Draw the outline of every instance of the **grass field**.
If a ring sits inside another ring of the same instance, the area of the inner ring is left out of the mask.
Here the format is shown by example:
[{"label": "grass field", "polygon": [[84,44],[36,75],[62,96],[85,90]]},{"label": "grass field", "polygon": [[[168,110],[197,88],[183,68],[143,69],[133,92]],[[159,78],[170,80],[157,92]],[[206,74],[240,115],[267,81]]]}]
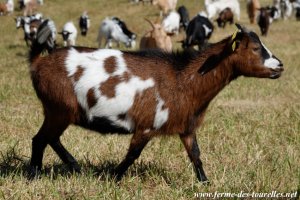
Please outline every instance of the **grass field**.
[{"label": "grass field", "polygon": [[[62,142],[80,163],[83,173],[79,175],[69,175],[67,169],[52,150],[47,148],[44,157],[44,173],[40,179],[29,182],[25,176],[31,153],[31,139],[37,132],[43,120],[42,107],[34,92],[28,72],[27,55],[28,49],[25,44],[22,30],[16,30],[13,16],[22,14],[17,10],[12,16],[0,16],[0,23],[0,152],[0,199],[194,199],[197,192],[273,192],[299,192],[300,178],[300,31],[300,23],[293,18],[285,21],[281,20],[272,24],[268,37],[262,37],[263,41],[274,54],[283,61],[285,70],[281,78],[276,80],[245,78],[241,77],[225,88],[211,103],[202,127],[198,130],[197,134],[202,153],[201,157],[208,177],[212,183],[208,188],[197,181],[186,152],[178,137],[159,137],[152,140],[143,151],[141,157],[129,169],[126,175],[118,185],[109,177],[109,172],[123,159],[129,146],[130,136],[103,135],[72,126],[68,128],[62,138]],[[126,0],[88,0],[82,1],[46,0],[44,6],[39,9],[45,16],[53,18],[59,31],[65,22],[72,20],[76,23],[82,11],[87,10],[91,19],[91,28],[86,38],[78,36],[77,44],[81,46],[97,47],[96,39],[99,23],[106,16],[117,16],[126,21],[129,27],[141,37],[150,26],[143,19],[157,20],[158,9],[150,5],[132,5]],[[178,5],[185,4],[192,16],[204,8],[202,0],[179,0]],[[235,27],[229,26],[224,29],[217,29],[210,41],[215,42],[233,33]],[[245,10],[245,1],[241,0],[241,18],[240,23],[259,33],[257,25],[250,25]],[[175,49],[180,47],[175,41],[181,39],[182,34],[174,38]],[[262,0],[261,4],[266,5],[272,1]],[[57,43],[62,44],[60,36]]]}]

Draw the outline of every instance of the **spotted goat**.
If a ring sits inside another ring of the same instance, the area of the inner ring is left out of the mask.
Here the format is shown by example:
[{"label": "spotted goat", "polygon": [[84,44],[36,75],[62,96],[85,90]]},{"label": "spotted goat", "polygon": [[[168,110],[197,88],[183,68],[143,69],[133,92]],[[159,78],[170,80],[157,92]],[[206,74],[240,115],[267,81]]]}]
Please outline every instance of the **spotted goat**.
[{"label": "spotted goat", "polygon": [[68,126],[72,124],[102,133],[133,134],[126,157],[115,169],[114,174],[118,181],[126,171],[140,155],[143,149],[152,138],[159,135],[179,135],[182,142],[194,167],[198,180],[207,184],[208,180],[203,169],[196,137],[196,131],[202,122],[210,101],[231,81],[241,76],[276,79],[281,76],[283,65],[263,44],[255,33],[237,25],[238,31],[234,34],[210,46],[201,52],[187,51],[180,53],[169,53],[157,50],[132,52],[108,49],[98,49],[83,47],[73,47],[56,49],[45,57],[40,56],[44,48],[51,49],[48,45],[47,37],[48,31],[42,30],[48,27],[42,24],[39,37],[33,44],[29,55],[31,79],[37,95],[42,103],[45,117],[42,126],[32,141],[32,154],[30,164],[29,177],[35,177],[42,167],[42,160],[45,147],[49,144],[63,161],[74,171],[80,172],[80,167],[76,160],[64,147],[60,141],[60,137]]}]

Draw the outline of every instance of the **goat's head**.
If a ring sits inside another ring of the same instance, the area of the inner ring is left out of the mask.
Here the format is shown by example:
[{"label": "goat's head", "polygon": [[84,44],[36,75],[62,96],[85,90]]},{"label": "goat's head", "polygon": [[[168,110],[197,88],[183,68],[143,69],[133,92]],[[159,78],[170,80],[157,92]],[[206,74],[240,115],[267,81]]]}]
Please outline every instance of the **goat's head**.
[{"label": "goat's head", "polygon": [[16,23],[16,28],[19,29],[20,27],[24,27],[24,25],[27,21],[28,24],[30,21],[31,20],[27,17],[21,16],[17,16],[19,17],[14,18]]},{"label": "goat's head", "polygon": [[199,73],[204,74],[211,70],[217,66],[222,62],[229,62],[232,64],[234,73],[237,75],[241,75],[250,77],[267,78],[275,79],[280,77],[283,70],[283,64],[277,57],[273,55],[261,41],[255,32],[249,31],[237,24],[238,29],[236,33],[232,35],[232,37],[226,40],[227,42],[224,48],[220,54],[216,54],[208,58],[199,70]]},{"label": "goat's head", "polygon": [[162,50],[165,45],[165,43],[168,37],[169,37],[165,31],[162,25],[158,23],[152,23],[150,20],[146,19],[144,20],[148,21],[152,28],[152,30],[150,32],[150,36],[155,40],[157,47],[162,48]]},{"label": "goat's head", "polygon": [[70,34],[73,34],[71,32],[67,31],[61,31],[63,32],[58,32],[58,34],[61,34],[63,38],[64,41],[68,40]]}]

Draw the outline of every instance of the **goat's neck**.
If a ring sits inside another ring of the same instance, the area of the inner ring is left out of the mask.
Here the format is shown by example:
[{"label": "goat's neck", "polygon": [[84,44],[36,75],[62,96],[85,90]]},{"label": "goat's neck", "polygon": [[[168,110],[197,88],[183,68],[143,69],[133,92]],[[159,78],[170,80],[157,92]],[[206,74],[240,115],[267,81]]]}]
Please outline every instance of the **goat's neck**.
[{"label": "goat's neck", "polygon": [[[188,82],[187,87],[185,90],[191,98],[194,105],[190,108],[196,111],[202,110],[207,107],[212,99],[228,84],[237,77],[234,73],[233,68],[233,62],[230,58],[226,58],[214,69],[203,75],[202,75],[197,72],[200,67],[198,63],[198,67],[193,69],[191,68],[192,73],[189,74],[189,77],[185,77],[185,80]],[[202,60],[203,58],[199,59]],[[201,61],[198,62],[201,63]]]}]

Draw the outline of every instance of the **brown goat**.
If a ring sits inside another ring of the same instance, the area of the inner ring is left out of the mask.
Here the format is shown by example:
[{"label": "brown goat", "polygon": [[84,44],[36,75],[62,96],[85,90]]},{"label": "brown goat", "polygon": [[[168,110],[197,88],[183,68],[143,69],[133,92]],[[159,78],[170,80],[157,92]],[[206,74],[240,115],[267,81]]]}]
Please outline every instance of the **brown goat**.
[{"label": "brown goat", "polygon": [[152,30],[147,33],[141,38],[140,45],[140,49],[152,49],[156,48],[164,50],[170,52],[172,51],[172,42],[170,36],[167,35],[161,24],[156,23],[154,24],[150,21],[146,19],[146,21],[148,21],[152,27]]},{"label": "brown goat", "polygon": [[255,23],[255,21],[257,14],[257,10],[260,9],[261,5],[260,7],[260,3],[259,0],[247,0],[247,10],[248,16],[250,20],[250,23],[253,24]]},{"label": "brown goat", "polygon": [[229,7],[226,8],[220,12],[220,13],[217,19],[216,20],[219,28],[220,27],[225,28],[227,22],[230,22],[228,23],[233,24],[233,20],[234,16],[233,13]]},{"label": "brown goat", "polygon": [[[80,167],[74,158],[63,146],[60,141],[60,137],[69,125],[73,124],[102,133],[133,133],[128,152],[124,160],[117,166],[115,173],[117,180],[121,178],[130,165],[137,159],[146,145],[156,135],[179,135],[194,166],[198,181],[207,182],[207,178],[203,169],[196,137],[196,130],[200,125],[211,100],[231,81],[240,76],[244,76],[274,79],[280,77],[283,70],[282,64],[261,42],[257,35],[238,25],[239,31],[201,52],[168,53],[159,51],[150,51],[130,52],[107,49],[97,49],[82,47],[63,48],[55,50],[47,56],[39,56],[49,42],[46,35],[49,31],[39,30],[37,41],[32,45],[29,57],[32,82],[38,97],[42,103],[45,117],[43,124],[32,142],[32,155],[30,165],[30,178],[35,177],[41,168],[44,149],[49,144],[59,156],[72,170],[80,171]],[[41,26],[46,29],[45,21]]]},{"label": "brown goat", "polygon": [[160,10],[160,16],[167,15],[169,11],[175,10],[177,4],[177,0],[152,0],[152,4],[158,6]]},{"label": "brown goat", "polygon": [[5,3],[0,2],[0,16],[5,15],[7,15],[8,11],[7,12],[7,7]]}]

